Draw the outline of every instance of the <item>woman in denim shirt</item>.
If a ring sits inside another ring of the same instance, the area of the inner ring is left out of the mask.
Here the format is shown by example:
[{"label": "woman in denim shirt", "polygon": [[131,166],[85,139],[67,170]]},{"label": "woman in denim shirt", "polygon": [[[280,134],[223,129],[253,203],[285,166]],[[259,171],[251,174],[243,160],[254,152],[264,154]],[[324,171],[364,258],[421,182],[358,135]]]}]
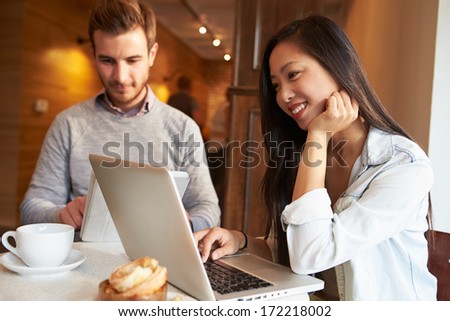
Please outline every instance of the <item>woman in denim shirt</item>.
[{"label": "woman in denim shirt", "polygon": [[[270,40],[263,56],[260,83],[260,98],[263,134],[271,162],[267,169],[263,184],[264,197],[270,217],[268,230],[275,239],[273,250],[275,260],[291,267],[295,273],[308,274],[333,271],[326,288],[336,288],[336,298],[343,300],[436,300],[437,281],[427,268],[428,244],[425,237],[430,215],[429,193],[433,182],[433,171],[426,154],[392,118],[383,106],[369,82],[356,53],[345,33],[329,19],[318,16],[311,16],[287,25]],[[264,240],[249,238],[243,232],[214,228],[195,233],[204,260],[215,259],[243,248],[269,257],[269,248]],[[210,251],[214,242],[219,248]]]}]

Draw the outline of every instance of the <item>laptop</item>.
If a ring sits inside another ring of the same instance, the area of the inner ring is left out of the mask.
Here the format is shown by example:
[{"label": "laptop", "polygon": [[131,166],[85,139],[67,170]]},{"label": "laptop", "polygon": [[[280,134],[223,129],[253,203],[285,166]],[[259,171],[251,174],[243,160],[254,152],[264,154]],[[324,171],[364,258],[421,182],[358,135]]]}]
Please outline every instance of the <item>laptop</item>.
[{"label": "laptop", "polygon": [[89,157],[92,167],[125,251],[129,258],[133,260],[145,256],[153,257],[167,268],[169,283],[195,298],[202,301],[219,300],[250,300],[263,299],[267,300],[321,290],[324,285],[323,281],[306,275],[297,275],[288,268],[263,259],[251,254],[241,254],[228,256],[216,261],[221,265],[262,280],[262,287],[247,289],[239,289],[228,292],[220,289],[213,290],[213,286],[208,277],[207,264],[203,264],[192,233],[191,228],[173,178],[167,169],[108,157],[101,155],[90,154]]}]

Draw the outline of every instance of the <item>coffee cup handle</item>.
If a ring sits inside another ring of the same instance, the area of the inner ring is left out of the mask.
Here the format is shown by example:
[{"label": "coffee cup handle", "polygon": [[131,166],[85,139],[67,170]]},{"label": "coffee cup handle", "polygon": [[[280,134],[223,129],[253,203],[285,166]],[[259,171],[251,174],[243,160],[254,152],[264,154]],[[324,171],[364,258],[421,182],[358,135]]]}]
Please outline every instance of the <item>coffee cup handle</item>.
[{"label": "coffee cup handle", "polygon": [[20,257],[20,255],[19,255],[16,247],[12,246],[9,242],[8,238],[10,237],[14,238],[15,241],[17,233],[14,231],[6,231],[2,236],[2,243],[5,248],[16,255],[16,256]]}]

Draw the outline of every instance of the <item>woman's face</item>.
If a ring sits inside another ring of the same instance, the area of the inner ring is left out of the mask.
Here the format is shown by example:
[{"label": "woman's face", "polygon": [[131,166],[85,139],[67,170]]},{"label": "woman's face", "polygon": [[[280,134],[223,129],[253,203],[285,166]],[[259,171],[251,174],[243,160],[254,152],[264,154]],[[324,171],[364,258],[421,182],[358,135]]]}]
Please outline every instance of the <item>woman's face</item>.
[{"label": "woman's face", "polygon": [[332,93],[339,90],[339,86],[330,73],[325,70],[316,59],[307,54],[290,42],[281,42],[273,50],[269,59],[269,64],[271,81],[276,92],[276,100],[278,105],[284,112],[295,120],[301,129],[307,130],[309,125],[314,118],[324,111],[326,102]]}]

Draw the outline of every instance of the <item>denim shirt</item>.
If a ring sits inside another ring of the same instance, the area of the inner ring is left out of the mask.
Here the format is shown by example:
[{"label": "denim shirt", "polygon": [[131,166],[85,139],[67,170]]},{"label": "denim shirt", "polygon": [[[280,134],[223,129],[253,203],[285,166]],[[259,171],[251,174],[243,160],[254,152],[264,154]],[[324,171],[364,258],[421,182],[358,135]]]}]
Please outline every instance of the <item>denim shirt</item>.
[{"label": "denim shirt", "polygon": [[298,274],[311,274],[335,267],[340,300],[436,300],[437,280],[427,269],[428,249],[424,233],[427,229],[428,194],[432,186],[434,178],[433,172],[429,159],[419,146],[407,138],[371,128],[362,153],[354,164],[347,189],[332,207],[326,188],[312,190],[286,206],[282,214],[282,220],[287,236],[291,268]]}]

